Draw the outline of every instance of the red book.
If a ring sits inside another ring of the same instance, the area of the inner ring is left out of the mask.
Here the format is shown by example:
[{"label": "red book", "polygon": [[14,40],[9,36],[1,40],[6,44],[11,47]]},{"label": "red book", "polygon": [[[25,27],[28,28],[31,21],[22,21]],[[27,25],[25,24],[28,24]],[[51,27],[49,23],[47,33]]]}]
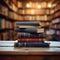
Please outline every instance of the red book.
[{"label": "red book", "polygon": [[44,42],[44,38],[21,38],[17,40],[19,41],[17,42]]}]

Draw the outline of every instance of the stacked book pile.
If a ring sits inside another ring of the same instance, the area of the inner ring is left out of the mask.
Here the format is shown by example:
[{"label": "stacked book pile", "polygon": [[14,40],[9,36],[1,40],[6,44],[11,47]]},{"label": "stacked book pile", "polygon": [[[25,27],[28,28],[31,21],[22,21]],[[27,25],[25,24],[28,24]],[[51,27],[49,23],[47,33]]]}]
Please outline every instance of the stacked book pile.
[{"label": "stacked book pile", "polygon": [[48,43],[44,43],[45,36],[44,35],[44,31],[40,31],[41,28],[38,27],[40,27],[40,23],[38,22],[19,22],[15,23],[20,27],[14,29],[17,33],[18,31],[19,36],[17,44],[16,42],[15,45],[17,47],[49,47],[49,44]]}]

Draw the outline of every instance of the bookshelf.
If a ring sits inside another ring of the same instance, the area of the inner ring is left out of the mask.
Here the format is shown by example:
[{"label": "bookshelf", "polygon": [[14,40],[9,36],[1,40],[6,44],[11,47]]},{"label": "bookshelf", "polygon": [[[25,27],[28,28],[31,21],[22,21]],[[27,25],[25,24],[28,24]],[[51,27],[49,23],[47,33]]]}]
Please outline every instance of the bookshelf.
[{"label": "bookshelf", "polygon": [[56,36],[56,40],[59,41],[60,41],[60,6],[59,8],[60,4],[57,4],[55,8],[54,9],[54,13],[52,14],[53,16],[52,21],[51,19],[50,29],[53,29],[55,31],[54,35]]},{"label": "bookshelf", "polygon": [[58,32],[60,29],[60,18],[57,18],[53,20],[51,26],[51,28],[56,29]]},{"label": "bookshelf", "polygon": [[[1,22],[0,26],[1,36],[4,35],[4,37],[6,33],[6,35],[10,36],[14,35],[15,34],[14,29],[16,26],[16,22],[26,21],[24,22],[28,21],[33,22],[34,21],[38,22],[37,21],[41,22],[41,26],[40,29],[44,29],[45,32],[45,29],[49,29],[49,27],[51,23],[51,22],[53,19],[54,18],[58,17],[60,12],[59,9],[59,8],[58,4],[56,7],[54,7],[48,4],[52,4],[48,2],[41,2],[37,3],[39,2],[34,2],[30,1],[32,2],[28,1],[30,2],[26,1],[25,2],[21,0],[22,1],[16,0],[2,0],[4,1],[0,1],[0,22]],[[9,38],[11,41],[12,37],[11,38],[11,40],[10,38],[11,37],[8,38],[8,40]],[[57,9],[58,7],[58,10],[55,9]]]},{"label": "bookshelf", "polygon": [[[44,20],[49,20],[49,18],[51,14],[50,11],[53,10],[53,8],[52,9],[48,7],[48,3],[44,2],[43,3],[37,3],[37,2],[25,2],[25,3],[22,1],[22,2],[18,1],[18,12],[21,17],[21,20],[31,20],[32,21],[33,20],[34,21],[35,20],[35,21],[44,21]],[[40,4],[42,5],[40,6]],[[44,5],[43,4],[44,4]],[[36,6],[35,6],[36,5]],[[42,8],[41,8],[42,7]]]},{"label": "bookshelf", "polygon": [[[14,32],[14,27],[16,27],[16,22],[14,22],[18,20],[18,16],[19,16],[17,12],[17,8],[18,9],[16,4],[17,2],[17,0],[2,0],[4,1],[0,1],[0,40],[16,40],[15,35],[18,34]],[[14,17],[14,18],[13,19],[13,17]]]}]

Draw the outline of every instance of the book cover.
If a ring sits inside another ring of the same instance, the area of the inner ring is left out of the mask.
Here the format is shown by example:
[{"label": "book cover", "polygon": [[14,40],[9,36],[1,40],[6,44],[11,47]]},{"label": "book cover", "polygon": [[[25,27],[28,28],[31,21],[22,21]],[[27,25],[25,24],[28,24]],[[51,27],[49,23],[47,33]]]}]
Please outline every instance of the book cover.
[{"label": "book cover", "polygon": [[20,32],[31,33],[36,33],[38,31],[34,28],[15,28],[14,31],[16,32]]},{"label": "book cover", "polygon": [[49,43],[43,43],[39,42],[41,43],[33,42],[27,42],[23,43],[24,42],[20,43],[15,43],[15,46],[18,47],[49,47]]},{"label": "book cover", "polygon": [[19,37],[18,42],[44,42],[44,38],[20,38]]},{"label": "book cover", "polygon": [[17,25],[29,25],[32,26],[30,25],[35,26],[40,26],[40,23],[38,22],[16,22]]}]

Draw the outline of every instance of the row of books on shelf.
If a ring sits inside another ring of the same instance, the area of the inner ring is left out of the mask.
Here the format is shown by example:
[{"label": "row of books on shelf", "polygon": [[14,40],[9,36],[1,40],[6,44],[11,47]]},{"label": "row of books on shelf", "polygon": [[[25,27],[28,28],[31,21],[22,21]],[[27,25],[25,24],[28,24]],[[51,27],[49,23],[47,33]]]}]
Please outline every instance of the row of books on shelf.
[{"label": "row of books on shelf", "polygon": [[32,20],[30,21],[35,20],[37,20],[40,21],[38,20],[43,21],[47,21],[48,19],[48,22],[51,18],[51,16],[43,15],[45,16],[35,15],[22,15],[18,16],[19,20]]},{"label": "row of books on shelf", "polygon": [[9,1],[11,0],[4,0],[3,3],[4,1],[6,5],[12,10],[16,12],[17,12],[18,9],[17,4],[17,0],[14,1],[14,0]]},{"label": "row of books on shelf", "polygon": [[4,29],[13,28],[15,25],[15,23],[8,20],[4,18],[0,18],[0,29]]},{"label": "row of books on shelf", "polygon": [[60,29],[60,24],[55,24],[50,27],[58,30]]},{"label": "row of books on shelf", "polygon": [[60,10],[59,10],[55,13],[54,14],[53,16],[55,17],[53,18],[60,17]]},{"label": "row of books on shelf", "polygon": [[8,4],[12,4],[12,3],[16,5],[17,1],[18,0],[4,0],[4,2]]},{"label": "row of books on shelf", "polygon": [[46,33],[47,35],[51,34],[49,35],[59,35],[60,37],[60,30],[56,29],[49,29],[51,30],[47,30]]},{"label": "row of books on shelf", "polygon": [[7,16],[8,16],[8,8],[0,4],[0,14]]},{"label": "row of books on shelf", "polygon": [[41,27],[48,26],[52,23],[49,21],[50,22],[45,21],[47,22],[41,22]]},{"label": "row of books on shelf", "polygon": [[[18,14],[13,12],[14,11],[9,11],[8,13],[8,17],[11,19],[15,20],[19,20],[18,16],[20,16]],[[13,19],[13,17],[14,17],[14,18]]]},{"label": "row of books on shelf", "polygon": [[[21,0],[22,1],[18,1],[18,8],[23,8],[21,7],[26,8],[35,8],[40,9],[36,6],[40,5],[42,9],[43,8],[49,8],[48,4],[49,5],[50,4],[46,2],[42,2],[38,3],[33,1],[31,2],[26,1],[28,2],[24,2]],[[29,4],[31,6],[28,7],[25,5]],[[52,7],[53,7],[53,6],[52,5]]]},{"label": "row of books on shelf", "polygon": [[60,23],[60,18],[55,18],[57,19],[52,20],[52,24],[59,23]]},{"label": "row of books on shelf", "polygon": [[55,12],[59,10],[60,10],[60,4],[56,4],[58,5],[54,8]]},{"label": "row of books on shelf", "polygon": [[[19,19],[20,15],[19,17],[18,13],[14,12],[7,7],[0,4],[0,13],[1,15],[7,17],[5,18],[9,17],[7,18],[14,20],[19,20],[20,18]],[[14,17],[14,18],[13,19],[13,17]]]},{"label": "row of books on shelf", "polygon": [[51,10],[45,9],[18,9],[18,13],[21,14],[29,14],[34,15],[37,14],[35,15],[42,14],[51,14],[50,11]]},{"label": "row of books on shelf", "polygon": [[1,32],[0,35],[0,40],[15,40],[19,37],[17,37],[17,33],[12,30],[8,30],[10,31]]}]

